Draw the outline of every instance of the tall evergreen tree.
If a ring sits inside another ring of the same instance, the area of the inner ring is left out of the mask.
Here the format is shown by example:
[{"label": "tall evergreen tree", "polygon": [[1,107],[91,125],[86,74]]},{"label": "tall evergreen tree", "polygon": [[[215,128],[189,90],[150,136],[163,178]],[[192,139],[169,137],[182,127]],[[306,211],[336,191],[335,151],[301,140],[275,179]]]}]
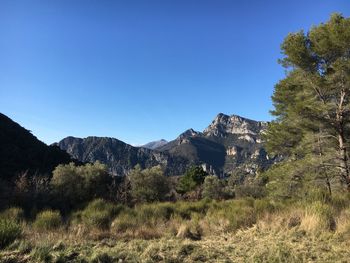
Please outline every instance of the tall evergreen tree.
[{"label": "tall evergreen tree", "polygon": [[275,108],[272,112],[277,118],[269,127],[266,135],[268,151],[295,158],[301,158],[308,154],[312,154],[318,157],[321,166],[338,169],[340,177],[350,191],[349,147],[350,123],[350,19],[344,17],[339,14],[334,14],[327,23],[312,27],[306,35],[303,31],[289,34],[285,39],[281,47],[284,57],[280,62],[288,71],[287,76],[277,84],[272,98]]}]

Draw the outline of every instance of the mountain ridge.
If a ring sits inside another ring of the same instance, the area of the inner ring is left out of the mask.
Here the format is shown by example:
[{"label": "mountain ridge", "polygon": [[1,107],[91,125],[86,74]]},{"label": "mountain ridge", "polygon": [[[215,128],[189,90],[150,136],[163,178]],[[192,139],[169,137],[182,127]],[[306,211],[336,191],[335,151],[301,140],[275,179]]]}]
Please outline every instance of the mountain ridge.
[{"label": "mountain ridge", "polygon": [[0,175],[1,179],[8,179],[10,180],[22,173],[26,173],[31,175],[36,173],[43,174],[50,174],[53,169],[59,164],[74,161],[67,153],[56,146],[49,146],[47,145],[36,137],[28,130],[2,113],[0,113]]},{"label": "mountain ridge", "polygon": [[180,134],[177,138],[152,149],[142,146],[136,147],[111,137],[103,137],[89,136],[85,138],[78,138],[70,136],[65,138],[56,144],[63,150],[67,151],[71,156],[85,162],[92,162],[98,160],[107,164],[114,175],[126,175],[136,164],[140,164],[144,168],[160,165],[164,167],[167,175],[177,175],[181,174],[192,165],[201,165],[204,169],[213,174],[220,176],[224,176],[233,172],[238,169],[248,173],[255,174],[258,169],[266,169],[273,163],[273,159],[269,158],[263,146],[261,135],[263,131],[267,128],[268,122],[260,121],[256,121],[233,114],[229,115],[219,113],[209,125],[201,132],[189,129]]}]

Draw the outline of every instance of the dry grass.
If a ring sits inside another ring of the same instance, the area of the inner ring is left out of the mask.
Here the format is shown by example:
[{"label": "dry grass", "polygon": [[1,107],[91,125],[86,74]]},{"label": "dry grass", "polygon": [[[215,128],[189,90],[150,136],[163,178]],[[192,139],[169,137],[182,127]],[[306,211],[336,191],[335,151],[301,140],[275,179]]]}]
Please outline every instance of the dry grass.
[{"label": "dry grass", "polygon": [[24,226],[24,237],[7,248],[0,253],[0,262],[347,262],[350,257],[350,209],[348,205],[344,205],[341,209],[334,209],[333,205],[317,202],[306,204],[296,204],[283,209],[274,207],[266,201],[240,201],[236,200],[225,202],[215,202],[205,206],[201,204],[179,204],[181,209],[174,204],[149,205],[138,206],[138,211],[131,210],[123,212],[117,216],[109,229],[90,228],[82,224],[72,224],[66,228],[45,232],[36,232],[30,225]]}]

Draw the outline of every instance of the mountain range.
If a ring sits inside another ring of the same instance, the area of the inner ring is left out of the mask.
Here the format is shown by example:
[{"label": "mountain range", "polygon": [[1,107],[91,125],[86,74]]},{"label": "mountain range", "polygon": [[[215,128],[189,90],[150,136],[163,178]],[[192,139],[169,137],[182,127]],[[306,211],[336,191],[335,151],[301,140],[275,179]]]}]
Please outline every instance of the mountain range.
[{"label": "mountain range", "polygon": [[178,136],[175,140],[168,142],[162,140],[150,143],[140,147],[135,147],[114,138],[102,137],[91,137],[83,138],[67,137],[55,144],[68,153],[71,157],[83,162],[89,162],[100,161],[107,164],[112,174],[121,176],[125,175],[137,164],[144,168],[160,165],[164,168],[167,175],[179,175],[184,173],[190,166],[197,165],[201,165],[203,169],[210,173],[221,177],[234,172],[240,171],[246,173],[254,174],[259,170],[264,170],[274,163],[274,158],[270,158],[267,154],[263,146],[262,139],[262,135],[269,123],[261,121],[256,121],[241,117],[237,115],[226,115],[220,112],[207,128],[201,132],[189,129]]}]

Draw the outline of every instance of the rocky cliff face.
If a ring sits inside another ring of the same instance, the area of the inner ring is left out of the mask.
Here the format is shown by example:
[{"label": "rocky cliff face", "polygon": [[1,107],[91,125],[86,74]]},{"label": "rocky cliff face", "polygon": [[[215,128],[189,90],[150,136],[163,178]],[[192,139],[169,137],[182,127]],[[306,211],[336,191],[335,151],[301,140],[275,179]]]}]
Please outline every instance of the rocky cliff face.
[{"label": "rocky cliff face", "polygon": [[190,163],[199,164],[203,165],[210,172],[222,177],[238,170],[242,172],[254,174],[259,169],[265,170],[275,161],[269,158],[263,146],[261,136],[268,124],[267,122],[256,121],[248,119],[235,115],[230,116],[220,113],[216,117],[208,127],[202,132],[198,132],[191,129],[183,133],[176,139],[163,147],[158,148],[159,151],[168,152],[172,155],[179,156],[188,159]]},{"label": "rocky cliff face", "polygon": [[258,170],[267,168],[275,161],[269,157],[263,147],[261,135],[267,127],[267,122],[256,121],[248,119],[235,115],[230,116],[220,113],[204,131],[200,132],[190,129],[181,134],[174,140],[163,145],[150,149],[142,147],[134,147],[118,140],[113,138],[89,137],[84,139],[71,137],[68,137],[57,143],[60,148],[67,151],[73,157],[85,162],[93,162],[97,160],[107,164],[114,175],[124,175],[138,163],[144,168],[156,165],[162,165],[168,175],[177,175],[182,174],[190,165],[201,165],[210,173],[222,176],[238,171],[254,174]]},{"label": "rocky cliff face", "polygon": [[[256,137],[260,135],[263,130],[267,128],[267,122],[257,121],[252,120],[241,117],[237,115],[233,115],[229,116],[222,113],[219,113],[213,121],[203,132],[204,135],[207,136],[228,137],[226,136],[230,134],[235,134],[242,135],[242,138],[247,138]],[[246,140],[251,140],[250,138]]]}]

